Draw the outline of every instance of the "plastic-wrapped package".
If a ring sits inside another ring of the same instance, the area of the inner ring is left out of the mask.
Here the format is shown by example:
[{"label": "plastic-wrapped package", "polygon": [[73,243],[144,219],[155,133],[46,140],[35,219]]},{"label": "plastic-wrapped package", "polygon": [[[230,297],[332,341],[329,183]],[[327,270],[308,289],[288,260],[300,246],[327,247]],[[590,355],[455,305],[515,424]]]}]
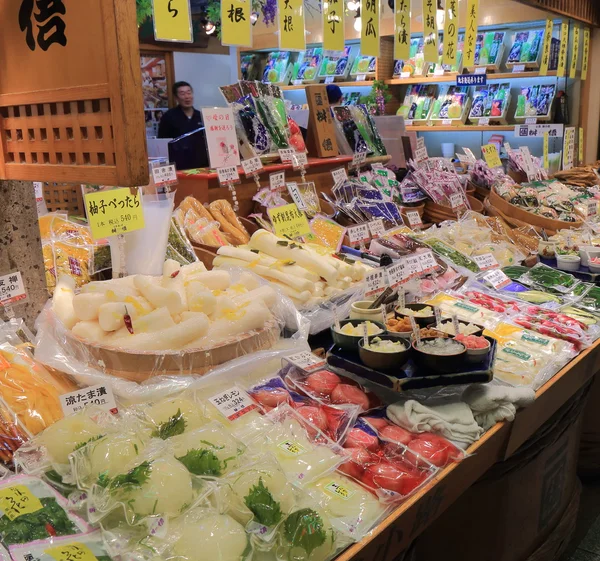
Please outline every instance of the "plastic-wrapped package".
[{"label": "plastic-wrapped package", "polygon": [[327,515],[334,529],[354,541],[360,541],[390,510],[370,491],[350,478],[337,471],[307,485],[306,490]]},{"label": "plastic-wrapped package", "polygon": [[199,260],[194,251],[187,237],[183,232],[180,226],[173,216],[169,229],[166,254],[165,258],[175,260],[181,265],[186,265],[199,262]]},{"label": "plastic-wrapped package", "polygon": [[460,320],[467,322],[471,322],[478,325],[483,325],[490,328],[496,325],[500,320],[498,314],[487,307],[470,302],[466,302],[462,299],[441,292],[423,302],[429,305],[434,306],[439,308],[443,316],[450,317],[454,315]]},{"label": "plastic-wrapped package", "polygon": [[20,545],[14,545],[9,548],[13,561],[30,561],[34,559],[38,561],[76,560],[85,561],[111,561],[111,557],[103,541],[101,532],[96,531],[72,537],[54,537],[48,539]]},{"label": "plastic-wrapped package", "polygon": [[10,468],[14,467],[14,458],[16,451],[28,441],[30,436],[16,414],[8,407],[4,401],[0,399],[0,461],[5,465]]},{"label": "plastic-wrapped package", "polygon": [[272,424],[262,431],[249,445],[253,453],[260,454],[266,452],[272,453],[276,458],[289,481],[295,485],[302,486],[319,477],[335,469],[344,459],[342,448],[334,443],[315,427],[286,404],[280,406],[264,417]]},{"label": "plastic-wrapped package", "polygon": [[151,425],[152,436],[164,440],[188,432],[193,431],[208,424],[210,419],[204,412],[204,408],[198,403],[192,392],[184,392],[178,395],[140,406],[135,406],[131,409],[138,414]]},{"label": "plastic-wrapped package", "polygon": [[68,501],[39,478],[27,475],[19,475],[2,480],[0,484],[0,541],[8,546],[43,540],[51,537],[81,534],[88,532],[91,527],[82,519],[67,510]]},{"label": "plastic-wrapped package", "polygon": [[575,296],[575,291],[580,281],[570,274],[548,266],[542,263],[538,263],[523,275],[516,280],[521,283],[531,287],[558,293],[562,295],[571,295]]}]

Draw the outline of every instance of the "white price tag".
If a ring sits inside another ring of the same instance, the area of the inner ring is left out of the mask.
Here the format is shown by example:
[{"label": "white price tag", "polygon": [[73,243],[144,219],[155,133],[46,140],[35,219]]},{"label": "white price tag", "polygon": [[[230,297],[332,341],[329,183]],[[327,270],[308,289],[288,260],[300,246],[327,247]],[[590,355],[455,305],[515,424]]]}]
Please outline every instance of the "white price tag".
[{"label": "white price tag", "polygon": [[235,386],[225,391],[219,393],[208,399],[222,415],[229,420],[232,421],[257,408],[257,406],[246,392],[242,389]]},{"label": "white price tag", "polygon": [[597,213],[598,205],[598,201],[595,199],[591,199],[586,202],[586,216],[588,217],[595,216]]},{"label": "white price tag", "polygon": [[483,279],[484,278],[496,289],[500,289],[505,287],[509,285],[511,281],[500,269],[496,269],[484,275]]},{"label": "white price tag", "polygon": [[174,164],[152,168],[152,175],[155,185],[163,185],[168,184],[173,182],[177,182],[176,168]]},{"label": "white price tag", "polygon": [[490,122],[490,118],[488,117],[484,117],[479,119],[478,124],[482,126],[488,126]]},{"label": "white price tag", "polygon": [[507,142],[504,143],[504,148],[507,154],[509,154],[512,150],[512,149],[509,143]]},{"label": "white price tag", "polygon": [[466,147],[462,147],[463,151],[468,158],[469,158],[470,162],[474,163],[476,162],[476,158],[474,154],[469,148]]},{"label": "white price tag", "polygon": [[295,86],[299,86],[303,83],[301,79],[295,79],[297,80],[293,80],[292,83]]},{"label": "white price tag", "polygon": [[405,79],[410,78],[411,76],[410,72],[401,72],[400,74],[400,78]]},{"label": "white price tag", "polygon": [[482,74],[486,74],[486,67],[476,67],[474,70],[474,74],[480,75]]},{"label": "white price tag", "polygon": [[387,286],[387,279],[386,270],[383,268],[377,268],[369,271],[365,276],[366,287],[365,296],[370,297],[376,296],[384,292]]},{"label": "white price tag", "polygon": [[376,219],[368,223],[368,227],[372,238],[381,237],[385,232],[385,227],[382,219]]},{"label": "white price tag", "polygon": [[536,125],[537,123],[537,118],[535,117],[529,117],[525,119],[525,124],[530,125]]},{"label": "white price tag", "polygon": [[498,268],[499,264],[495,258],[490,252],[485,254],[472,256],[474,260],[482,271],[486,271],[492,269]]},{"label": "white price tag", "polygon": [[271,190],[276,190],[285,187],[285,174],[284,170],[279,172],[269,174],[269,182]]},{"label": "white price tag", "polygon": [[408,120],[406,118],[404,122],[405,126],[412,126],[413,124],[413,120]]},{"label": "white price tag", "polygon": [[287,187],[288,191],[293,201],[299,209],[303,211],[307,210],[307,207],[303,198],[299,190],[296,182],[288,182]]},{"label": "white price tag", "polygon": [[534,164],[533,159],[530,152],[528,147],[522,146],[520,149],[523,157],[523,161],[525,169],[526,174],[529,180],[535,179],[536,175],[536,167]]},{"label": "white price tag", "polygon": [[327,76],[325,79],[324,83],[326,84],[330,84],[334,82],[334,76]]},{"label": "white price tag", "polygon": [[419,137],[417,140],[417,146],[415,154],[415,158],[417,162],[423,161],[428,158],[427,147],[426,149],[425,141],[423,137]]},{"label": "white price tag", "polygon": [[408,281],[408,275],[406,267],[405,259],[401,259],[392,265],[391,265],[386,268],[386,272],[389,280],[389,284],[392,289],[394,289],[401,284]]},{"label": "white price tag", "polygon": [[356,77],[356,81],[365,81],[366,79],[366,74],[358,74]]},{"label": "white price tag", "polygon": [[346,232],[348,236],[350,243],[354,244],[362,242],[369,240],[369,230],[367,224],[361,224],[359,225],[347,227]]},{"label": "white price tag", "polygon": [[237,166],[229,166],[225,167],[217,168],[218,177],[221,184],[228,183],[232,183],[239,180],[239,176]]},{"label": "white price tag", "polygon": [[429,273],[436,269],[437,263],[433,254],[431,251],[425,251],[425,252],[417,254],[418,259],[420,268],[423,273]]},{"label": "white price tag", "polygon": [[452,209],[455,210],[465,205],[462,197],[459,193],[455,193],[450,195],[450,204]]},{"label": "white price tag", "polygon": [[337,185],[344,182],[348,180],[348,179],[345,168],[342,167],[334,170],[333,169],[331,173],[333,178],[334,184],[335,185]]},{"label": "white price tag", "polygon": [[294,170],[295,169],[307,166],[308,165],[308,161],[307,154],[304,152],[294,152],[294,153],[291,159]]},{"label": "white price tag", "polygon": [[27,300],[27,295],[23,280],[20,272],[16,271],[0,277],[0,306],[7,306]]},{"label": "white price tag", "polygon": [[253,174],[263,169],[263,166],[260,157],[256,156],[246,160],[242,160],[241,164],[243,169],[246,176]]},{"label": "white price tag", "polygon": [[318,368],[322,368],[326,363],[325,359],[321,358],[312,353],[308,351],[304,351],[285,357],[285,360],[298,367],[306,371],[310,371],[314,370]]},{"label": "white price tag", "polygon": [[358,153],[354,153],[351,166],[352,165],[354,167],[358,167],[364,163],[367,157],[367,153],[365,152],[360,152]]},{"label": "white price tag", "polygon": [[422,270],[420,257],[417,255],[413,255],[404,258],[407,273],[409,278],[413,278],[419,275]]},{"label": "white price tag", "polygon": [[79,412],[88,405],[96,407],[114,414],[118,413],[118,409],[116,403],[111,387],[105,384],[100,384],[83,388],[61,395],[60,398],[61,407],[65,416],[68,416]]},{"label": "white price tag", "polygon": [[442,125],[445,126],[451,126],[452,124],[452,119],[443,119],[442,121]]},{"label": "white price tag", "polygon": [[514,65],[512,69],[512,73],[521,73],[525,71],[525,66],[524,64],[520,64],[518,65]]},{"label": "white price tag", "polygon": [[438,66],[434,71],[434,76],[443,76],[445,72],[443,66]]},{"label": "white price tag", "polygon": [[41,182],[33,182],[36,201],[40,202],[43,198],[43,183]]},{"label": "white price tag", "polygon": [[473,162],[465,155],[463,154],[456,153],[456,155],[458,159],[462,164],[466,164],[467,165]]},{"label": "white price tag", "polygon": [[406,213],[406,217],[411,227],[419,227],[423,225],[422,222],[420,215],[418,211],[407,211]]},{"label": "white price tag", "polygon": [[296,153],[294,149],[293,148],[290,148],[286,149],[279,149],[278,152],[281,162],[286,163],[292,162],[292,158]]}]

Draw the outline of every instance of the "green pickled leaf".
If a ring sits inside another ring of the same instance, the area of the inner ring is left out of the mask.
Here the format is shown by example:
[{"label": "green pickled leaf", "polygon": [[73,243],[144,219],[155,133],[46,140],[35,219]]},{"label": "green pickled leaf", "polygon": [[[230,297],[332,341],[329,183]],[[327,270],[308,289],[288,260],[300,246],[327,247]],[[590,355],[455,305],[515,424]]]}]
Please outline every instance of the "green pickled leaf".
[{"label": "green pickled leaf", "polygon": [[152,432],[152,436],[165,440],[171,437],[182,434],[185,430],[187,423],[180,409],[178,409],[177,413],[174,415],[167,421],[159,425],[159,427]]},{"label": "green pickled leaf", "polygon": [[105,487],[108,486],[109,490],[112,492],[119,489],[128,490],[141,488],[144,483],[148,480],[151,470],[151,462],[145,461],[139,465],[124,474],[120,474],[111,479],[108,478],[105,473],[100,474],[98,484]]},{"label": "green pickled leaf", "polygon": [[88,444],[96,441],[101,439],[106,435],[98,435],[93,437],[92,437],[86,441],[81,442],[76,445],[73,451],[79,450],[80,449],[84,447]]},{"label": "green pickled leaf", "polygon": [[183,456],[177,458],[188,470],[192,474],[218,477],[221,475],[224,468],[218,457],[210,450],[202,448],[200,449],[191,449]]},{"label": "green pickled leaf", "polygon": [[247,507],[254,515],[257,522],[269,527],[277,524],[282,519],[282,513],[279,502],[275,501],[269,489],[265,486],[260,476],[258,484],[252,487],[248,495],[244,497],[244,501]]},{"label": "green pickled leaf", "polygon": [[298,547],[304,549],[308,558],[313,551],[325,543],[327,536],[323,521],[317,512],[309,508],[304,508],[289,515],[285,521],[284,526],[284,537],[292,547]]}]

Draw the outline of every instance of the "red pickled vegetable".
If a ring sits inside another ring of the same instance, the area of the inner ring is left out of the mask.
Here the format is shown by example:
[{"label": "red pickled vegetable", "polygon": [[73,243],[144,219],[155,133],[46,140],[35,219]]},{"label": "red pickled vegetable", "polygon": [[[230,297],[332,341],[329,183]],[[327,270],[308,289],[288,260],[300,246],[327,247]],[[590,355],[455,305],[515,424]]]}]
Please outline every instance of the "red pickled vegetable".
[{"label": "red pickled vegetable", "polygon": [[318,394],[326,396],[330,395],[335,388],[341,383],[341,379],[334,373],[326,370],[320,370],[308,376],[305,382],[309,389]]},{"label": "red pickled vegetable", "polygon": [[377,417],[362,417],[362,419],[372,426],[375,430],[380,431],[391,424],[386,419]]},{"label": "red pickled vegetable", "polygon": [[273,408],[278,406],[283,403],[289,402],[291,400],[289,392],[283,388],[273,388],[269,389],[263,388],[252,393],[252,397],[261,405],[264,407],[268,407]]},{"label": "red pickled vegetable", "polygon": [[370,404],[368,396],[358,387],[348,384],[338,384],[331,394],[331,402],[337,404],[355,404],[361,406],[364,412],[369,409]]},{"label": "red pickled vegetable", "polygon": [[353,428],[348,433],[344,447],[349,448],[361,448],[372,451],[376,451],[379,447],[379,441],[377,437],[366,432],[359,428]]},{"label": "red pickled vegetable", "polygon": [[398,444],[408,445],[408,444],[414,437],[411,433],[400,427],[394,425],[390,425],[383,428],[380,432],[380,436],[383,438],[391,441]]},{"label": "red pickled vegetable", "polygon": [[297,412],[305,419],[311,423],[317,428],[322,431],[326,431],[328,425],[327,418],[324,412],[321,408],[314,406],[302,406],[297,409]]}]

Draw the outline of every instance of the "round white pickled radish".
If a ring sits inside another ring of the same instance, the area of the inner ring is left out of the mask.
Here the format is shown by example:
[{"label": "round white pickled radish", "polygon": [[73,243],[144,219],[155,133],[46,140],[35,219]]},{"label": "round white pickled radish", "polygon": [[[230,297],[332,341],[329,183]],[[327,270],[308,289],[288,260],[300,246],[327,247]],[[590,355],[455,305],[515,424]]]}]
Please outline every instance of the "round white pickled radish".
[{"label": "round white pickled radish", "polygon": [[248,539],[244,527],[228,515],[211,514],[194,523],[188,522],[184,523],[180,536],[173,546],[173,553],[182,559],[188,561],[242,561],[247,553]]},{"label": "round white pickled radish", "polygon": [[143,442],[137,437],[127,433],[106,436],[90,446],[91,450],[89,454],[90,470],[91,477],[95,480],[101,473],[105,473],[109,477],[113,477],[122,472],[124,465],[131,464],[134,460],[142,451],[144,447]]},{"label": "round white pickled radish", "polygon": [[173,447],[173,452],[176,458],[180,458],[186,455],[190,450],[208,450],[218,458],[221,463],[223,471],[230,471],[236,464],[235,460],[243,451],[246,448],[236,440],[231,437],[224,429],[214,430],[207,430],[201,429],[197,431],[187,431],[181,435],[175,436],[170,441]]},{"label": "round white pickled radish", "polygon": [[190,400],[183,398],[174,398],[161,401],[154,404],[145,411],[146,416],[158,427],[160,425],[168,421],[180,411],[185,421],[185,431],[190,431],[199,428],[207,423],[207,419],[202,413],[200,406]]},{"label": "round white pickled radish", "polygon": [[148,479],[142,484],[140,488],[134,489],[127,493],[126,500],[137,515],[144,516],[155,514],[178,515],[185,504],[189,504],[193,498],[193,493],[191,477],[188,471],[179,461],[172,457],[157,458],[152,462]]},{"label": "round white pickled radish", "polygon": [[286,477],[280,470],[271,468],[266,466],[255,469],[249,470],[236,476],[231,485],[230,508],[229,512],[236,520],[245,525],[254,517],[253,513],[248,508],[245,503],[245,497],[249,495],[252,488],[258,486],[261,478],[264,486],[268,489],[274,500],[278,502],[283,516],[290,512],[294,505],[294,497]]},{"label": "round white pickled radish", "polygon": [[61,464],[69,464],[68,456],[78,445],[102,434],[102,428],[92,421],[85,411],[74,415],[66,417],[50,426],[41,434],[40,439],[41,444],[45,447],[49,455],[54,462]]}]

